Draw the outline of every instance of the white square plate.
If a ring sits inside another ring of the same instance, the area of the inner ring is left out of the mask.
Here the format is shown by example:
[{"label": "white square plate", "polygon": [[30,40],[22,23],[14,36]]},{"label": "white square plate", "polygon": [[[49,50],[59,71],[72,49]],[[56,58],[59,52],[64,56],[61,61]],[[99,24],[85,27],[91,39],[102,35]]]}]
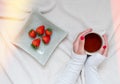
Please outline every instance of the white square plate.
[{"label": "white square plate", "polygon": [[[67,33],[63,30],[58,27],[49,21],[39,13],[37,12],[32,12],[30,16],[23,29],[22,30],[16,38],[14,42],[12,43],[14,44],[26,51],[28,53],[36,60],[41,64],[44,65],[46,64],[49,58],[54,51],[55,49],[60,43],[67,35]],[[31,45],[31,43],[33,39],[31,39],[28,35],[29,30],[31,29],[35,29],[39,26],[41,25],[45,25],[46,28],[48,28],[48,27],[52,29],[53,31],[53,32],[50,43],[47,45],[43,44],[42,40],[40,46],[37,50],[32,48]]]}]

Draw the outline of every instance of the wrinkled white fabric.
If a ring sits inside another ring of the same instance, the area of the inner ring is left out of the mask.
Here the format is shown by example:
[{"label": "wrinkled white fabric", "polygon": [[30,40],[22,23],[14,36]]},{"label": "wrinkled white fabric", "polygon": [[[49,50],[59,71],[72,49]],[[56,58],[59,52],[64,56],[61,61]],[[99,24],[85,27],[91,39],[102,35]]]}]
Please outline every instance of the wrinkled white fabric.
[{"label": "wrinkled white fabric", "polygon": [[[116,50],[114,46],[114,33],[112,29],[111,28],[112,23],[111,22],[111,15],[110,8],[111,10],[110,1],[112,0],[101,0],[103,1],[97,0],[93,0],[89,1],[85,0],[56,0],[58,1],[55,8],[51,11],[48,13],[44,14],[45,17],[53,23],[63,29],[69,33],[67,39],[64,40],[68,42],[62,42],[62,43],[55,51],[51,57],[45,67],[42,66],[37,62],[28,54],[21,49],[12,45],[7,44],[10,48],[4,46],[6,45],[5,41],[6,35],[9,39],[6,40],[11,40],[18,35],[22,28],[25,22],[26,21],[8,20],[0,19],[0,32],[5,33],[3,32],[7,32],[8,33],[4,35],[3,40],[1,36],[0,37],[0,61],[1,59],[0,63],[0,84],[28,84],[52,84],[55,80],[57,75],[64,69],[65,65],[70,59],[69,59],[72,42],[74,38],[72,38],[80,32],[84,30],[88,27],[94,27],[94,29],[100,31],[98,30],[102,27],[106,28],[106,33],[108,34],[109,38],[109,43],[110,47],[109,54],[107,61],[100,67],[99,72],[102,79],[105,84],[120,84],[120,78],[118,70],[119,70],[117,61],[118,62],[119,61],[116,55]],[[19,10],[24,11],[29,8],[22,6],[22,8],[18,8],[19,6],[15,7],[14,5],[7,6],[9,5],[4,5],[0,2],[0,15],[3,15],[11,17],[15,16],[17,18],[27,18],[25,17],[29,15],[29,12],[25,12],[19,17],[14,9],[18,11]],[[119,25],[119,17],[120,13],[117,9],[115,17],[118,19],[117,22]],[[93,13],[88,9],[92,9],[93,7],[94,9],[93,11],[94,15],[90,15]],[[36,0],[37,6],[41,2],[39,1],[41,0]],[[85,6],[85,12],[84,11],[81,6]],[[80,77],[78,79],[78,83],[76,84],[80,84]],[[7,0],[0,0],[1,1],[9,2]],[[26,0],[19,0],[16,2],[21,1],[28,1]],[[119,49],[120,45],[116,47]],[[116,27],[120,28],[117,24]],[[14,2],[14,0],[8,0],[11,1]],[[87,5],[83,2],[87,2]],[[117,8],[120,8],[118,4]],[[101,15],[103,16],[101,18],[100,14]],[[103,20],[104,21],[106,22],[104,24]],[[83,13],[87,12],[86,14]],[[27,0],[30,1],[32,0]],[[37,1],[39,2],[38,4]],[[79,5],[82,4],[84,5]],[[62,6],[63,8],[60,7]],[[119,43],[119,38],[118,41]]]}]

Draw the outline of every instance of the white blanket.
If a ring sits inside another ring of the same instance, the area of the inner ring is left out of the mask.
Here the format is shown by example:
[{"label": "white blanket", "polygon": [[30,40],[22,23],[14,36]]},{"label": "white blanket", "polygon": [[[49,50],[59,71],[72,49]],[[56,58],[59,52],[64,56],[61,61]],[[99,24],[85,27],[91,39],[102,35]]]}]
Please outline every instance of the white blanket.
[{"label": "white blanket", "polygon": [[[53,84],[57,77],[63,69],[70,58],[69,58],[72,47],[72,42],[77,34],[82,31],[89,27],[93,28],[93,29],[101,34],[106,32],[109,38],[110,49],[109,50],[109,57],[107,61],[100,67],[100,71],[99,71],[103,80],[104,84],[120,84],[120,78],[118,70],[118,61],[116,53],[114,37],[114,27],[112,18],[111,5],[110,0],[93,0],[89,1],[85,0],[57,0],[57,2],[56,7],[50,12],[43,15],[46,17],[54,23],[69,33],[68,36],[60,45],[54,52],[46,66],[44,67],[39,64],[33,59],[32,59],[30,55],[25,52],[17,47],[14,46],[8,41],[13,39],[21,29],[25,21],[21,22],[22,21],[13,22],[15,21],[4,20],[0,20],[1,29],[0,36],[0,45],[1,43],[0,50],[0,83],[3,84]],[[8,26],[4,26],[3,23],[9,23],[12,25]],[[18,28],[16,30],[15,28],[16,24]],[[30,15],[26,13],[22,15]],[[120,45],[119,47],[116,48],[120,48]],[[78,83],[79,84],[79,80]]]}]

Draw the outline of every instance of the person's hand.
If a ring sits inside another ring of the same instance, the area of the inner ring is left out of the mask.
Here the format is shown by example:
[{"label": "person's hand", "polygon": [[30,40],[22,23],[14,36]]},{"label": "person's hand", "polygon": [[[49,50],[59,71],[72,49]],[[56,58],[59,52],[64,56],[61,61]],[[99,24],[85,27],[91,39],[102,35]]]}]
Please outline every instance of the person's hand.
[{"label": "person's hand", "polygon": [[81,55],[85,54],[84,45],[85,41],[85,37],[84,39],[85,35],[86,35],[91,32],[92,32],[92,31],[91,27],[90,29],[88,29],[80,33],[79,34],[73,43],[73,49],[74,53]]},{"label": "person's hand", "polygon": [[103,45],[98,52],[89,57],[88,58],[85,65],[86,68],[90,68],[91,66],[91,68],[96,67],[96,68],[106,59],[108,52],[108,42],[106,34],[104,34],[103,37],[104,40]]},{"label": "person's hand", "polygon": [[107,35],[105,33],[103,36],[104,42],[102,43],[104,43],[100,50],[97,52],[100,53],[102,55],[107,57],[108,53],[108,42]]}]

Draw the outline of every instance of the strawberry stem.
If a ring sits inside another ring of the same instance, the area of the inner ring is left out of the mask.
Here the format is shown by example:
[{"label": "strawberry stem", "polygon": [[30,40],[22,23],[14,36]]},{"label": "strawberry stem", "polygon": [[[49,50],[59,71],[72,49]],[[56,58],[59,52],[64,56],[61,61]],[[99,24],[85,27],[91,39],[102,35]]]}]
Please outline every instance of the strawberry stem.
[{"label": "strawberry stem", "polygon": [[32,44],[30,45],[35,49],[39,48],[37,47]]},{"label": "strawberry stem", "polygon": [[52,32],[52,29],[51,28],[47,28],[48,31]]},{"label": "strawberry stem", "polygon": [[32,28],[29,32],[29,33],[33,31],[33,30]]}]

